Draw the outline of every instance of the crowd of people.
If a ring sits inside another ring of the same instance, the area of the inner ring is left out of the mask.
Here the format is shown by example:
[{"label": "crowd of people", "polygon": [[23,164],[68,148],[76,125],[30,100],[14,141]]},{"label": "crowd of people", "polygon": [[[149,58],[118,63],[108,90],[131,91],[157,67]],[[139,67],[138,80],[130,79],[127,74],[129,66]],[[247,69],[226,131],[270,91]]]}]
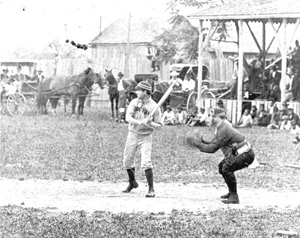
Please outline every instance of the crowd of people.
[{"label": "crowd of people", "polygon": [[1,100],[6,95],[12,93],[17,92],[15,91],[21,92],[21,88],[23,84],[23,82],[26,82],[32,84],[37,84],[43,80],[44,79],[43,72],[41,69],[35,70],[34,73],[33,77],[31,77],[27,75],[22,72],[22,68],[19,64],[16,69],[16,73],[15,74],[12,70],[9,74],[9,70],[6,68],[2,69],[1,78],[0,76],[1,82]]},{"label": "crowd of people", "polygon": [[[233,124],[233,127],[238,128],[250,128],[253,126],[267,127],[270,130],[283,130],[290,131],[291,133],[296,135],[295,142],[300,142],[300,121],[299,116],[294,112],[293,108],[288,107],[288,103],[283,101],[281,110],[277,107],[275,100],[272,100],[270,104],[269,108],[265,108],[265,104],[261,103],[258,108],[254,105],[249,108],[248,107],[244,108],[243,113],[239,121],[235,124]],[[186,112],[180,105],[175,109],[173,109],[169,106],[167,106],[166,110],[163,114],[162,119],[162,123],[165,125],[175,125],[198,126],[206,126],[206,120],[208,117],[207,110],[201,107],[199,113],[197,107],[193,108],[190,112]],[[224,109],[224,105],[221,99],[217,103],[217,107]]]},{"label": "crowd of people", "polygon": [[[244,69],[243,84],[243,90],[244,98],[251,100],[257,98],[261,99],[274,100],[278,102],[281,101],[281,93],[284,87],[285,91],[285,101],[300,101],[300,51],[299,42],[297,39],[295,42],[295,46],[288,55],[287,64],[287,68],[286,75],[285,84],[281,81],[282,75],[280,65],[280,61],[272,60],[270,66],[267,70],[264,66],[262,58],[262,54],[258,54],[256,58],[251,61],[248,66],[248,70]],[[234,62],[234,70],[231,81],[229,82],[228,86],[231,90],[230,91],[230,99],[237,99],[238,66],[238,56],[231,58]]]}]

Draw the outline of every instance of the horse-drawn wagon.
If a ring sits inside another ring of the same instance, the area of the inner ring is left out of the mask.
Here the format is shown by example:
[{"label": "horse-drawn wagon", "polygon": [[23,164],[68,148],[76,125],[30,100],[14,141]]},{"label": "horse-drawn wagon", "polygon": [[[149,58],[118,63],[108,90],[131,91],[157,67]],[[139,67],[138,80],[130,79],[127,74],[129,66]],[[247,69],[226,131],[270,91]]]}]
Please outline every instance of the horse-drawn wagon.
[{"label": "horse-drawn wagon", "polygon": [[[191,64],[172,64],[169,70],[177,75],[178,80],[182,82],[189,76],[189,80],[193,80],[195,86],[193,90],[185,91],[187,90],[182,90],[181,84],[179,83],[175,86],[173,91],[167,99],[163,106],[165,108],[166,105],[170,105],[173,109],[174,108],[180,105],[188,109],[194,107],[195,105],[197,94],[197,84],[198,66]],[[159,101],[160,99],[167,90],[170,85],[171,79],[157,83],[154,88],[153,97],[154,101]],[[202,76],[204,80],[204,84],[209,82],[209,71],[207,66],[203,65],[202,72]],[[206,94],[210,97],[215,97],[212,93],[207,90],[203,85],[201,90],[203,95]]]},{"label": "horse-drawn wagon", "polygon": [[2,69],[0,90],[1,98],[1,114],[8,113],[13,116],[18,115],[23,115],[27,111],[36,112],[36,97],[38,82],[34,76],[34,72],[36,72],[36,62],[30,61],[8,60],[10,61],[0,61],[0,65]]}]

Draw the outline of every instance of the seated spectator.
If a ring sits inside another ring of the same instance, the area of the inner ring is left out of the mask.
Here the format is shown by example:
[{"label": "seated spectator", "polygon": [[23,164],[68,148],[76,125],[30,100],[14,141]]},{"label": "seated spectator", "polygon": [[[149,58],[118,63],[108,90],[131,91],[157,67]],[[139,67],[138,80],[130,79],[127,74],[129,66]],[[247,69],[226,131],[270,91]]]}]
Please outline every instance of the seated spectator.
[{"label": "seated spectator", "polygon": [[300,126],[300,122],[299,117],[296,113],[295,115],[293,108],[288,108],[287,113],[288,116],[290,121],[293,121],[293,119],[296,123],[296,125]]},{"label": "seated spectator", "polygon": [[187,115],[186,110],[185,112],[181,106],[178,106],[177,111],[175,115],[175,120],[176,124],[184,124],[186,123],[186,119]]},{"label": "seated spectator", "polygon": [[198,112],[198,108],[196,107],[194,107],[191,111],[191,112],[186,115],[186,123],[187,125],[189,121],[190,122],[191,119],[197,116]]},{"label": "seated spectator", "polygon": [[269,125],[266,127],[269,129],[279,129],[280,125],[279,127],[280,116],[279,111],[277,107],[276,106],[273,110],[273,114],[272,112],[271,117]]},{"label": "seated spectator", "polygon": [[174,125],[175,123],[175,116],[174,112],[173,112],[171,107],[169,105],[166,107],[166,111],[163,114],[162,119],[162,123],[165,125]]},{"label": "seated spectator", "polygon": [[277,107],[274,99],[271,99],[270,106],[270,108],[268,110],[268,114],[272,115],[274,111],[275,108],[277,108],[277,113],[278,111],[278,107]]},{"label": "seated spectator", "polygon": [[253,124],[259,126],[267,126],[269,124],[270,118],[269,119],[268,114],[266,110],[265,111],[265,107],[264,104],[260,104],[260,108],[259,111],[254,119],[254,120]]},{"label": "seated spectator", "polygon": [[206,113],[204,108],[200,108],[200,112],[198,113],[196,117],[190,119],[190,121],[186,123],[190,126],[206,126],[205,120],[206,120],[208,116],[207,113]]},{"label": "seated spectator", "polygon": [[291,134],[295,135],[296,136],[294,140],[293,139],[293,143],[299,143],[300,141],[300,127],[297,125],[295,120],[292,120],[291,123],[291,128],[290,130]]},{"label": "seated spectator", "polygon": [[252,122],[252,117],[251,117],[249,109],[245,109],[244,113],[239,121],[235,126],[234,124],[234,127],[241,128],[252,127],[253,121]]},{"label": "seated spectator", "polygon": [[282,122],[280,126],[280,130],[290,130],[291,126],[291,123],[288,116],[284,115],[282,119]]},{"label": "seated spectator", "polygon": [[256,116],[257,114],[257,108],[254,104],[251,108],[250,114],[253,120]]}]

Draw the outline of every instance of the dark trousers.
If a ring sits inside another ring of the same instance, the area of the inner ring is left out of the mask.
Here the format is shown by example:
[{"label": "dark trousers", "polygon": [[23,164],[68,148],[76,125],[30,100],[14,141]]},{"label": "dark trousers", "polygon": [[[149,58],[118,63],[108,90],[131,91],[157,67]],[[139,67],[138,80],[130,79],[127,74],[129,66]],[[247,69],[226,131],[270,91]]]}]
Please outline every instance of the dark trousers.
[{"label": "dark trousers", "polygon": [[229,193],[236,194],[237,192],[237,185],[236,178],[234,174],[234,172],[242,169],[250,165],[253,161],[255,156],[253,151],[251,148],[249,151],[237,156],[232,155],[228,158],[223,159],[219,164],[218,166],[219,168],[219,172],[223,177],[229,189]]}]

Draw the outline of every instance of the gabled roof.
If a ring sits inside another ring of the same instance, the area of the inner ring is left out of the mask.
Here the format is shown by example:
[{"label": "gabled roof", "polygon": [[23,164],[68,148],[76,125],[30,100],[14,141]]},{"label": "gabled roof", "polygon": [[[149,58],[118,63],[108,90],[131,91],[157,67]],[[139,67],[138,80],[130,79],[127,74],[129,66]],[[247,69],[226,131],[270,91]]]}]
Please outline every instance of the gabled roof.
[{"label": "gabled roof", "polygon": [[[130,43],[149,43],[153,41],[156,36],[160,35],[163,31],[163,29],[170,29],[171,25],[166,18],[159,18],[155,17],[149,18],[139,18],[131,17],[130,22]],[[128,23],[128,19],[123,18],[114,22],[110,25],[100,34],[93,39],[89,44],[110,44],[127,43]]]},{"label": "gabled roof", "polygon": [[300,18],[300,0],[231,0],[222,5],[203,10],[197,13],[189,15],[188,17],[191,18],[206,20],[224,20],[228,21],[241,19],[245,20],[254,21],[260,21],[272,18],[275,23],[281,18],[288,18],[288,23],[295,23],[298,17]]}]

